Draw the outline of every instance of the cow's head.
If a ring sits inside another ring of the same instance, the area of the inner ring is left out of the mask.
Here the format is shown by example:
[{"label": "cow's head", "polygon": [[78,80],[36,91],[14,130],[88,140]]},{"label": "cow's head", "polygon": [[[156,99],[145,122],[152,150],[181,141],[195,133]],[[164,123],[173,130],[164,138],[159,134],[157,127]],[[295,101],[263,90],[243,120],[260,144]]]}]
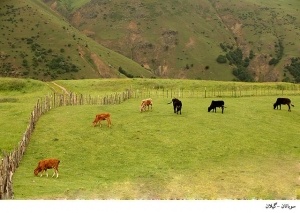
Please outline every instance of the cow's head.
[{"label": "cow's head", "polygon": [[41,170],[42,169],[38,167],[38,169],[37,167],[34,171],[34,175],[37,176],[38,174]]}]

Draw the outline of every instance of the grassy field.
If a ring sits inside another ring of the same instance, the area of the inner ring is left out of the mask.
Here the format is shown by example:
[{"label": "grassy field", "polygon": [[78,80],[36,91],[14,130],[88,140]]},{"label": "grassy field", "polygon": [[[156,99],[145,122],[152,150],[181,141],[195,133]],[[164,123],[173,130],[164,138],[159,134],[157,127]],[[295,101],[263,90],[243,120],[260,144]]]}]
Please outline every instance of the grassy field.
[{"label": "grassy field", "polygon": [[29,118],[34,106],[39,98],[43,97],[48,94],[52,92],[51,88],[44,83],[40,81],[25,79],[0,78],[0,109],[1,113],[0,120],[0,152],[4,151],[6,152],[10,151],[15,147],[20,140],[28,124]]},{"label": "grassy field", "polygon": [[[139,113],[140,98],[133,98],[119,105],[91,106],[67,106],[53,109],[41,117],[20,166],[13,176],[13,186],[15,199],[175,199],[300,199],[299,180],[300,153],[299,138],[300,96],[290,96],[295,106],[290,113],[284,105],[281,110],[273,110],[272,106],[277,96],[256,96],[235,98],[223,97],[226,107],[223,115],[218,108],[217,113],[208,113],[207,108],[213,98],[195,98],[184,96],[181,99],[183,103],[182,115],[173,114],[172,106],[167,104],[171,97],[153,96],[154,106],[151,112]],[[30,113],[38,98],[43,97],[53,90],[60,92],[60,88],[52,82],[44,83],[36,80],[0,78],[0,87],[1,130],[0,139],[0,151],[10,151],[16,146],[28,123]],[[106,79],[100,80],[54,81],[69,91],[86,94],[100,95],[123,91],[128,88],[139,90],[156,89],[167,89],[202,90],[204,86],[209,89],[216,88],[226,89],[234,86],[242,88],[293,88],[299,85],[279,83],[255,83],[251,84],[231,82],[153,79]],[[55,157],[61,159],[59,179],[33,176],[33,172],[39,159]],[[100,127],[92,127],[92,122],[96,113],[107,111],[112,114],[112,128],[108,128],[105,123]]]},{"label": "grassy field", "polygon": [[[15,199],[300,199],[299,180],[299,159],[300,155],[299,136],[299,124],[300,114],[299,107],[300,97],[296,96],[292,99],[295,105],[289,113],[286,106],[279,110],[272,110],[273,97],[264,97],[228,98],[224,99],[226,107],[224,114],[206,112],[211,99],[183,98],[183,106],[182,115],[173,114],[172,106],[167,104],[168,98],[155,98],[152,112],[139,113],[139,99],[132,99],[119,105],[105,106],[81,106],[63,107],[52,110],[41,118],[37,125],[30,144],[20,166],[13,176]],[[56,157],[61,160],[59,179],[34,177],[33,170],[41,158]],[[92,122],[96,113],[107,111],[112,114],[112,128],[108,128],[105,123],[100,127],[92,127]]]}]

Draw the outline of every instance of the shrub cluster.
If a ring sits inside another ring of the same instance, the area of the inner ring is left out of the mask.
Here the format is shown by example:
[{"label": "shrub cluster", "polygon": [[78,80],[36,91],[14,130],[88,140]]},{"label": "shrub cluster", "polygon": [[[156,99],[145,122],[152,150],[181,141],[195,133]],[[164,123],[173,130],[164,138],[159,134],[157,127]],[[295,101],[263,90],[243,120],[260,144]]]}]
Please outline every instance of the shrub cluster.
[{"label": "shrub cluster", "polygon": [[269,61],[269,65],[274,65],[278,64],[281,59],[282,59],[284,48],[281,40],[279,40],[277,45],[277,42],[275,45],[276,51],[275,49],[276,53],[276,57],[274,57]]},{"label": "shrub cluster", "polygon": [[133,75],[126,72],[126,70],[125,70],[121,67],[119,67],[118,71],[122,74],[129,78],[133,78],[134,76]]},{"label": "shrub cluster", "polygon": [[249,66],[250,60],[254,58],[254,54],[252,50],[251,50],[249,55],[248,57],[244,57],[241,49],[239,48],[235,48],[234,50],[233,46],[228,45],[224,44],[221,43],[220,46],[222,50],[227,54],[223,55],[219,55],[216,60],[219,63],[225,63],[229,62],[229,65],[233,65],[234,67],[232,71],[233,74],[238,80],[243,81],[250,82],[255,80],[247,68]]},{"label": "shrub cluster", "polygon": [[300,57],[296,57],[298,58],[292,58],[291,60],[291,64],[286,66],[285,67],[286,70],[290,72],[289,73],[294,77],[296,83],[300,83]]}]

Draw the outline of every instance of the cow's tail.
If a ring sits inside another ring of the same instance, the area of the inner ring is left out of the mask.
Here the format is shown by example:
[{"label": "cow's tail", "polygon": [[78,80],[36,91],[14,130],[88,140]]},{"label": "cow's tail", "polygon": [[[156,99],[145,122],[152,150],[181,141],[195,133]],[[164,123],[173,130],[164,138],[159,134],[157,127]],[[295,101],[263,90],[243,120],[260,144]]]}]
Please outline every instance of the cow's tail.
[{"label": "cow's tail", "polygon": [[172,101],[168,103],[166,104],[171,104],[172,102]]},{"label": "cow's tail", "polygon": [[293,106],[295,105],[291,104],[292,107],[295,107]]}]

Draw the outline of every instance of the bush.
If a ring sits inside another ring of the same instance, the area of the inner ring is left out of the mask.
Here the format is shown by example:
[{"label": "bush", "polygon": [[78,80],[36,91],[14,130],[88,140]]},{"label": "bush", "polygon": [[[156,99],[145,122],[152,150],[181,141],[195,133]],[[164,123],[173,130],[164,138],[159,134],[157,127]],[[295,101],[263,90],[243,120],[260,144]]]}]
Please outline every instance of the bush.
[{"label": "bush", "polygon": [[124,75],[129,78],[133,78],[134,76],[132,74],[128,74],[122,67],[119,67],[118,71]]},{"label": "bush", "polygon": [[219,55],[216,60],[218,63],[227,63],[227,60],[225,56],[221,55]]},{"label": "bush", "polygon": [[300,57],[296,58],[292,58],[291,60],[291,64],[286,66],[285,69],[294,77],[295,81],[295,82],[300,83]]},{"label": "bush", "polygon": [[234,76],[238,78],[241,81],[249,82],[253,82],[254,80],[252,76],[245,67],[237,67],[239,68],[234,68],[232,72]]}]

